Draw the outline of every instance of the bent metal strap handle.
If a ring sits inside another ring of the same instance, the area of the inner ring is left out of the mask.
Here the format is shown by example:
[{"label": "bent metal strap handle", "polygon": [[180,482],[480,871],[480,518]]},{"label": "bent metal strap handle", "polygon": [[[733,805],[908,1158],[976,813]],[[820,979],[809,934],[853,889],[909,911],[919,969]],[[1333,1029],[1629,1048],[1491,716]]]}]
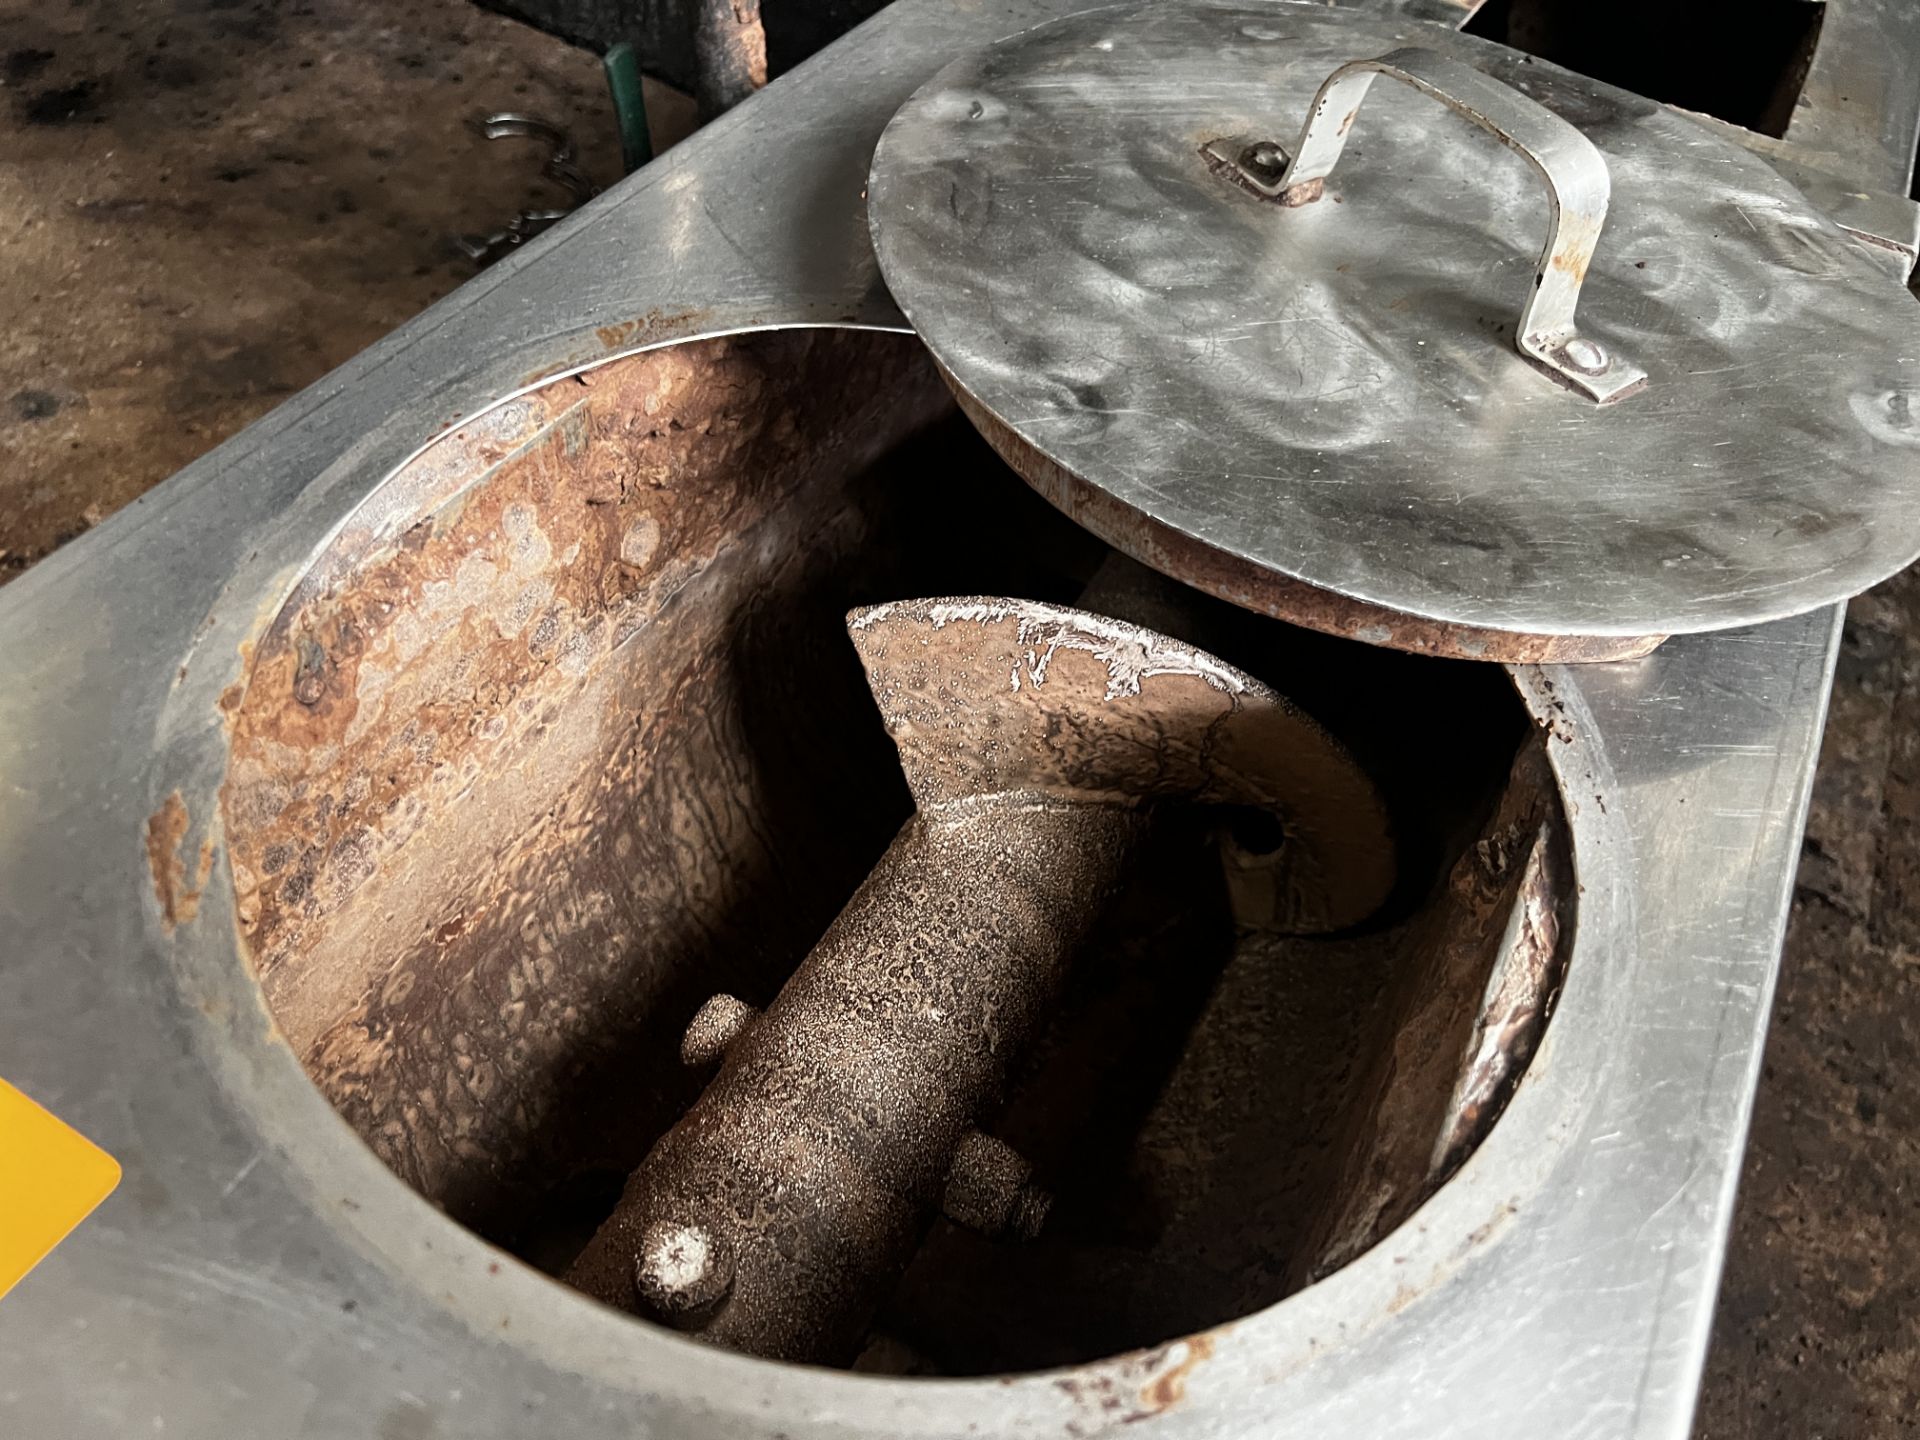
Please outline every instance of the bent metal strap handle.
[{"label": "bent metal strap handle", "polygon": [[1516,331],[1516,344],[1522,355],[1577,391],[1604,405],[1643,387],[1646,373],[1578,333],[1574,316],[1582,284],[1605,220],[1610,196],[1610,179],[1602,154],[1578,129],[1519,91],[1481,71],[1429,50],[1409,47],[1341,66],[1319,87],[1284,173],[1260,175],[1241,162],[1240,177],[1254,191],[1292,207],[1319,200],[1325,179],[1339,160],[1359,110],[1377,75],[1390,76],[1447,105],[1523,156],[1546,182],[1550,225],[1530,296]]}]

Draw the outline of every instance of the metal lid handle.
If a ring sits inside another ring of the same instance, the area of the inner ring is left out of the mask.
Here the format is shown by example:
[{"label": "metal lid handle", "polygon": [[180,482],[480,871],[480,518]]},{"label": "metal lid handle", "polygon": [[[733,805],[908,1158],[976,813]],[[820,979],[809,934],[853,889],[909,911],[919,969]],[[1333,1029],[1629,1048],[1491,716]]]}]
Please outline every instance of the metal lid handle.
[{"label": "metal lid handle", "polygon": [[1602,154],[1578,129],[1516,89],[1476,69],[1429,50],[1409,47],[1341,66],[1319,87],[1286,168],[1277,175],[1237,159],[1238,178],[1251,189],[1290,207],[1318,201],[1326,178],[1340,157],[1363,100],[1377,75],[1390,76],[1441,102],[1484,129],[1525,158],[1546,182],[1550,223],[1531,292],[1515,334],[1516,348],[1530,361],[1601,405],[1616,401],[1645,386],[1647,373],[1579,334],[1574,321],[1579,292],[1604,223],[1610,196],[1610,179]]}]

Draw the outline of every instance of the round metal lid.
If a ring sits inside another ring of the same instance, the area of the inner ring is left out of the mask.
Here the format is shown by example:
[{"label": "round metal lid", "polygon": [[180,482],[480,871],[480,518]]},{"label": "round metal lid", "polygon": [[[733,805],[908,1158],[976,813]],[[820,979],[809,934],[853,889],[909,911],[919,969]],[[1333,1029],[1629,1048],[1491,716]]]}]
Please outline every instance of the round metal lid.
[{"label": "round metal lid", "polygon": [[1582,646],[1515,648],[1502,637],[1593,637],[1590,655],[1635,653],[1618,639],[1752,624],[1851,596],[1909,563],[1920,549],[1920,333],[1905,289],[1761,160],[1654,103],[1436,25],[1366,23],[1308,6],[1156,3],[1083,13],[1015,36],[943,70],[904,106],[880,140],[869,186],[872,234],[886,281],[978,424],[1037,488],[1120,549],[1237,602],[1381,643],[1502,658],[1579,657]]}]

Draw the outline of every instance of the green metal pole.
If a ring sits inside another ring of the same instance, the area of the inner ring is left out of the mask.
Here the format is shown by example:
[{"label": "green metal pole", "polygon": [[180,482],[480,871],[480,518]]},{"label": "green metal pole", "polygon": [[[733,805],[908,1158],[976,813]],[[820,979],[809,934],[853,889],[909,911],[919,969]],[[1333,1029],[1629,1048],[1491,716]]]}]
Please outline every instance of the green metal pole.
[{"label": "green metal pole", "polygon": [[644,105],[641,75],[636,51],[630,43],[622,41],[610,47],[603,56],[603,65],[610,89],[620,134],[625,173],[631,173],[646,164],[652,157],[652,147]]}]

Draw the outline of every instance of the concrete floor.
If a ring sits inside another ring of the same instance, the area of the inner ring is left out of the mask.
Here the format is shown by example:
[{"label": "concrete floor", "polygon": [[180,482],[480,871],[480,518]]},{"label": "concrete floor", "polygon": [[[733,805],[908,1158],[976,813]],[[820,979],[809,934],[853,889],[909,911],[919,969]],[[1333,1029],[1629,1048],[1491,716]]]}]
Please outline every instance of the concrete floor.
[{"label": "concrete floor", "polygon": [[[619,173],[612,119],[596,60],[456,0],[0,1],[0,564],[2,581],[89,527],[475,273],[448,243],[452,233],[493,230],[548,191],[533,146],[478,139],[471,122],[491,110],[530,110],[570,128],[589,174],[607,184]],[[1699,1440],[1892,1436],[1920,1433],[1920,1093],[1920,1009],[1920,581],[1904,575],[1853,606],[1697,1429]],[[660,91],[649,96],[656,131],[683,132],[686,110]]]},{"label": "concrete floor", "polygon": [[[617,137],[598,59],[456,0],[78,0],[0,0],[0,542],[0,579],[25,568],[475,274],[449,241],[454,232],[493,232],[530,204],[562,198],[539,174],[543,153],[527,141],[485,141],[472,123],[491,111],[526,110],[570,127],[588,175],[604,186],[620,177]],[[656,128],[686,131],[667,91],[654,93]]]},{"label": "concrete floor", "polygon": [[1828,1440],[1920,1434],[1920,1096],[1913,1081],[1920,1072],[1920,618],[1920,570],[1916,568],[1851,604],[1801,867],[1696,1433],[1700,1440]]}]

